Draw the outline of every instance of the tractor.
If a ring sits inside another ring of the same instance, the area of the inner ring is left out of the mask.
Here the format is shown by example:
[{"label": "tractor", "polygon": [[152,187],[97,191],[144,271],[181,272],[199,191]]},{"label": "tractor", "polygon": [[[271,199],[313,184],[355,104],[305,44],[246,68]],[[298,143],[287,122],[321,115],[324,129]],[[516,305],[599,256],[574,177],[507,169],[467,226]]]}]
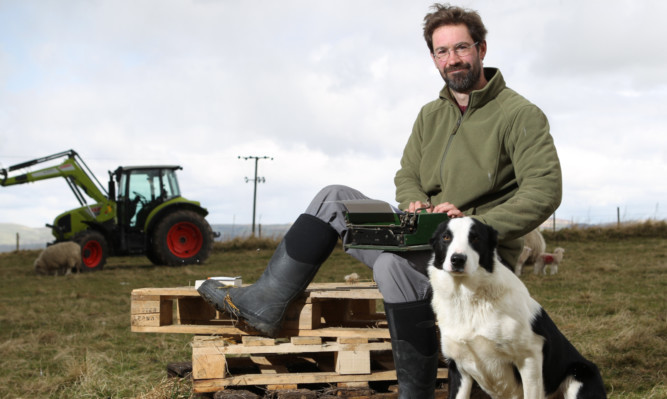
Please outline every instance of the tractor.
[{"label": "tractor", "polygon": [[[0,186],[9,186],[56,178],[64,178],[81,206],[58,215],[52,224],[47,224],[55,238],[51,244],[66,241],[74,241],[81,244],[83,271],[97,271],[102,270],[109,256],[133,256],[144,255],[155,265],[179,265],[204,263],[209,256],[215,236],[205,217],[208,212],[199,202],[188,200],[181,196],[176,173],[183,168],[176,165],[142,166],[121,166],[109,173],[108,189],[102,185],[78,154],[73,149],[0,169]],[[27,171],[31,166],[65,158],[60,164],[33,171]],[[87,198],[93,199],[94,203],[88,204]]]}]

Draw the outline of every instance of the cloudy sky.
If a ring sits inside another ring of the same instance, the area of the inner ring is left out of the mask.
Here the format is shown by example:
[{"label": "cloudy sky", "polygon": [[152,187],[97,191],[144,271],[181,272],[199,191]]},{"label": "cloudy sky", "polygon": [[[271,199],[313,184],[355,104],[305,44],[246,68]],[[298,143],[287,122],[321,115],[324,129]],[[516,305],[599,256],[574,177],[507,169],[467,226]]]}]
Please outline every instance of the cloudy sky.
[{"label": "cloudy sky", "polygon": [[[309,0],[258,1],[172,0],[0,0],[0,168],[74,148],[102,182],[118,165],[179,164],[181,188],[186,198],[198,200],[210,211],[210,223],[252,223],[253,188],[254,162],[238,156],[270,156],[259,162],[259,176],[266,180],[257,187],[257,223],[291,223],[323,185],[338,183],[353,186],[373,197],[394,203],[393,177],[419,107],[437,97],[443,83],[430,59],[421,31],[423,18],[433,1],[365,0],[325,2]],[[486,65],[500,68],[508,85],[542,108],[548,116],[564,171],[564,198],[556,217],[584,223],[616,220],[617,208],[623,219],[667,218],[667,23],[667,2],[644,0],[481,0],[456,3],[479,11],[489,31]],[[51,222],[59,212],[79,206],[63,179],[0,189],[0,222],[39,227]]]}]

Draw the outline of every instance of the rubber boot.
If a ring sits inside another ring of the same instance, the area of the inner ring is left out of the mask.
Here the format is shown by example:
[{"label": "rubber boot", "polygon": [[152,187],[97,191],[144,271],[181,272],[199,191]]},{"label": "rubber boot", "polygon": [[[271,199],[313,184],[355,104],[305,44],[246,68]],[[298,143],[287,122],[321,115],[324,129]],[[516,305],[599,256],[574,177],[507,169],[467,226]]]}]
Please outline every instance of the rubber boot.
[{"label": "rubber boot", "polygon": [[226,287],[214,280],[207,280],[198,289],[201,296],[219,311],[227,312],[246,321],[253,329],[274,338],[279,331],[288,305],[303,292],[314,277],[320,266],[332,252],[338,240],[338,233],[328,224],[316,217],[308,214],[301,214],[290,228],[272,256],[265,271],[254,284],[244,287]]},{"label": "rubber boot", "polygon": [[401,303],[385,303],[385,311],[390,332],[393,356],[399,387],[399,399],[425,399],[434,398],[439,354],[439,348],[436,331],[435,319],[429,299],[415,302]]}]

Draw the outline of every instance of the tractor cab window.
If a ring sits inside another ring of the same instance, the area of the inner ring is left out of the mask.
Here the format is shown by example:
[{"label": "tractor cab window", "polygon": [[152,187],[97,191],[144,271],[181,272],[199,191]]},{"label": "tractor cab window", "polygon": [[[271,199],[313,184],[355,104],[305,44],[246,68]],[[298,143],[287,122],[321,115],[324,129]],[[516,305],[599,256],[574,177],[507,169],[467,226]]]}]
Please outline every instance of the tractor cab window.
[{"label": "tractor cab window", "polygon": [[180,190],[178,185],[178,181],[175,174],[174,170],[170,169],[164,169],[161,171],[162,175],[162,194],[165,200],[180,196]]},{"label": "tractor cab window", "polygon": [[130,227],[143,227],[143,224],[151,211],[157,206],[167,200],[180,196],[180,191],[176,175],[174,170],[169,168],[164,169],[160,168],[128,170],[121,174],[119,182],[119,189],[118,196],[119,202],[125,203],[124,220],[127,220]]}]

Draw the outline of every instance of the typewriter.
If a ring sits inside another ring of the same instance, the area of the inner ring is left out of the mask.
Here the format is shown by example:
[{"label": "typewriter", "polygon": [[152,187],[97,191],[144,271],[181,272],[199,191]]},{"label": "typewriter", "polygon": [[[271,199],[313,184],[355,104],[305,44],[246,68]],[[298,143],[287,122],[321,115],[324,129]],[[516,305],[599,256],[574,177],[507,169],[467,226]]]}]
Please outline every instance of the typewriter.
[{"label": "typewriter", "polygon": [[348,232],[344,244],[345,248],[368,249],[376,249],[396,252],[430,250],[429,240],[439,224],[448,218],[447,213],[427,213],[424,208],[413,213],[398,211],[385,202],[377,200],[347,200],[342,202],[346,209],[345,215]]}]

